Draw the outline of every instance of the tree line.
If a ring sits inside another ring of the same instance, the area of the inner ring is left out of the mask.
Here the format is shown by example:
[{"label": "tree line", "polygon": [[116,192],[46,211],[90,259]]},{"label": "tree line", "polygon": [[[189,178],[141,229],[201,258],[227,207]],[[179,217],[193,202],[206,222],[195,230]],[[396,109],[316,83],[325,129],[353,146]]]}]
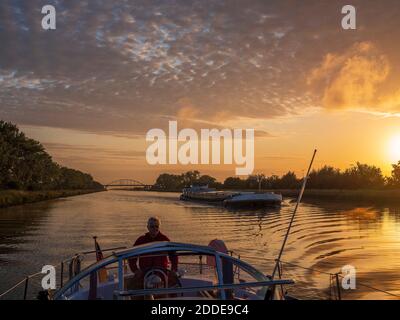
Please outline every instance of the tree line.
[{"label": "tree line", "polygon": [[[391,189],[400,188],[400,161],[396,164],[392,164],[392,171],[390,177],[384,177],[380,168],[358,162],[354,165],[344,171],[330,166],[325,166],[311,172],[307,184],[307,188],[312,189]],[[222,189],[299,189],[303,179],[296,176],[294,172],[290,171],[281,176],[273,175],[268,177],[262,174],[249,176],[245,179],[237,177],[228,177],[222,183],[217,181],[217,179],[208,175],[201,175],[199,171],[189,171],[182,174],[173,174],[163,173],[157,179],[155,184],[157,189],[172,190],[178,190],[191,185],[208,185],[213,188]]]},{"label": "tree line", "polygon": [[61,166],[52,160],[51,156],[46,152],[44,148],[39,142],[29,138],[22,132],[14,124],[0,120],[0,189],[40,190],[84,189],[104,189],[101,184],[93,180],[92,176],[77,170]]}]

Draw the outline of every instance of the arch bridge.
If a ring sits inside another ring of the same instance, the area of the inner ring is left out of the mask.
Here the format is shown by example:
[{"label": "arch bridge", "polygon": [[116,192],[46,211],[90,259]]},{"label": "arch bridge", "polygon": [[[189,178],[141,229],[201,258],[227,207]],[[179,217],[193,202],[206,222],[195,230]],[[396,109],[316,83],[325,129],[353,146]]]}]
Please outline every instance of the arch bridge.
[{"label": "arch bridge", "polygon": [[152,185],[148,185],[141,182],[137,180],[131,179],[121,179],[110,182],[104,185],[105,188],[116,187],[133,187],[138,188],[140,187],[148,190],[149,189],[150,189],[154,186]]}]

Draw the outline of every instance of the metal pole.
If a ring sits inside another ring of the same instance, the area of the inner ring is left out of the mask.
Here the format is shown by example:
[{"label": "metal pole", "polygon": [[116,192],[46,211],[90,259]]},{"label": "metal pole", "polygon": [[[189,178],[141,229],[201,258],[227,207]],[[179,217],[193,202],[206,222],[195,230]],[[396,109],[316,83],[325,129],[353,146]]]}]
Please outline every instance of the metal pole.
[{"label": "metal pole", "polygon": [[61,265],[60,280],[60,285],[62,288],[63,284],[63,277],[64,267],[64,263],[62,260]]},{"label": "metal pole", "polygon": [[271,277],[273,281],[276,272],[279,266],[279,262],[283,253],[286,244],[291,228],[293,222],[300,202],[305,189],[306,184],[308,179],[311,168],[316,154],[317,150],[315,149],[310,163],[308,169],[308,170],[303,182],[302,187],[299,194],[296,205],[289,224],[283,243],[281,248]]},{"label": "metal pole", "polygon": [[24,292],[24,296],[23,300],[26,300],[28,287],[29,277],[26,277],[25,282]]},{"label": "metal pole", "polygon": [[341,293],[339,279],[339,274],[337,273],[335,274],[336,280],[337,292],[338,296],[338,300],[341,300]]}]

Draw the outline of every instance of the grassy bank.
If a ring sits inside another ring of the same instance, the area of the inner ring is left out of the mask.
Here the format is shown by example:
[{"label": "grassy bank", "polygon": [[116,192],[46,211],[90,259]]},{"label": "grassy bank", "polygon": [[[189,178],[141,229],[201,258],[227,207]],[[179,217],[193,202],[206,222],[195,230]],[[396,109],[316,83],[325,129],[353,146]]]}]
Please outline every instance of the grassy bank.
[{"label": "grassy bank", "polygon": [[36,202],[49,200],[53,199],[73,196],[90,193],[99,192],[103,190],[59,190],[37,191],[32,191],[10,190],[0,190],[0,208],[8,207],[13,206]]}]

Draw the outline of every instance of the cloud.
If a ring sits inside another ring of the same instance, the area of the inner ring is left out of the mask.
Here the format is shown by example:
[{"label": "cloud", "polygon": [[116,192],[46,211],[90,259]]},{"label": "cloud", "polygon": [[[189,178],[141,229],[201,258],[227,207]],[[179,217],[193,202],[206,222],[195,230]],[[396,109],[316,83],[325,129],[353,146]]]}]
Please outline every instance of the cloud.
[{"label": "cloud", "polygon": [[88,153],[91,158],[96,157],[96,159],[107,159],[105,158],[114,159],[127,159],[131,160],[144,158],[146,152],[135,150],[123,150],[112,148],[102,148],[97,146],[89,145],[75,145],[59,143],[50,143],[48,142],[43,144],[48,150],[59,155],[66,154],[74,154],[82,156],[82,155]]},{"label": "cloud", "polygon": [[297,157],[281,156],[264,156],[260,158],[264,159],[277,161],[288,160],[304,160],[304,158],[302,157]]},{"label": "cloud", "polygon": [[392,81],[392,66],[388,57],[384,54],[371,42],[360,42],[355,44],[342,53],[330,53],[326,54],[321,64],[312,70],[307,79],[307,83],[312,90],[319,96],[322,106],[328,109],[357,109],[381,112],[395,112],[400,110],[400,90],[393,90]]},{"label": "cloud", "polygon": [[[322,103],[329,108],[346,108],[350,105],[369,105],[375,103],[387,107],[400,101],[393,93],[398,79],[391,79],[391,75],[400,72],[396,63],[399,59],[395,16],[400,8],[397,1],[387,0],[384,8],[379,3],[353,0],[364,7],[359,12],[358,21],[368,23],[355,32],[342,32],[337,30],[340,3],[336,1],[307,1],[307,5],[294,6],[291,0],[268,1],[256,0],[239,1],[234,6],[227,0],[188,1],[184,0],[88,1],[48,0],[57,8],[57,30],[47,33],[40,28],[42,0],[19,1],[2,0],[0,15],[0,118],[26,125],[58,127],[94,132],[144,135],[150,128],[163,127],[168,119],[177,119],[221,125],[228,122],[232,123],[245,117],[257,120],[297,116]],[[320,61],[325,57],[320,66],[315,69],[315,61]],[[310,87],[305,85],[307,74],[310,79]],[[356,41],[364,45],[353,46]],[[386,92],[380,94],[383,85]]]},{"label": "cloud", "polygon": [[11,90],[9,89],[18,90],[22,89],[37,90],[43,90],[55,87],[55,86],[59,86],[64,84],[64,80],[56,80],[36,77],[31,73],[20,75],[17,74],[17,71],[13,70],[0,70],[0,89],[5,90]]},{"label": "cloud", "polygon": [[69,128],[89,131],[143,134],[151,128],[161,127],[167,118],[200,118],[206,122],[221,123],[221,120],[233,120],[244,113],[251,118],[271,118],[293,114],[298,106],[306,106],[307,102],[298,92],[288,92],[287,87],[295,83],[295,78],[290,74],[291,64],[282,61],[291,60],[298,40],[290,35],[294,29],[280,16],[279,3],[268,4],[261,1],[251,0],[238,6],[231,6],[228,1],[137,1],[133,3],[128,1],[51,1],[57,9],[57,30],[45,33],[33,17],[40,16],[41,0],[32,0],[25,6],[18,2],[6,0],[2,4],[0,39],[2,46],[0,53],[0,77],[4,78],[0,86],[0,117],[20,124]]}]

